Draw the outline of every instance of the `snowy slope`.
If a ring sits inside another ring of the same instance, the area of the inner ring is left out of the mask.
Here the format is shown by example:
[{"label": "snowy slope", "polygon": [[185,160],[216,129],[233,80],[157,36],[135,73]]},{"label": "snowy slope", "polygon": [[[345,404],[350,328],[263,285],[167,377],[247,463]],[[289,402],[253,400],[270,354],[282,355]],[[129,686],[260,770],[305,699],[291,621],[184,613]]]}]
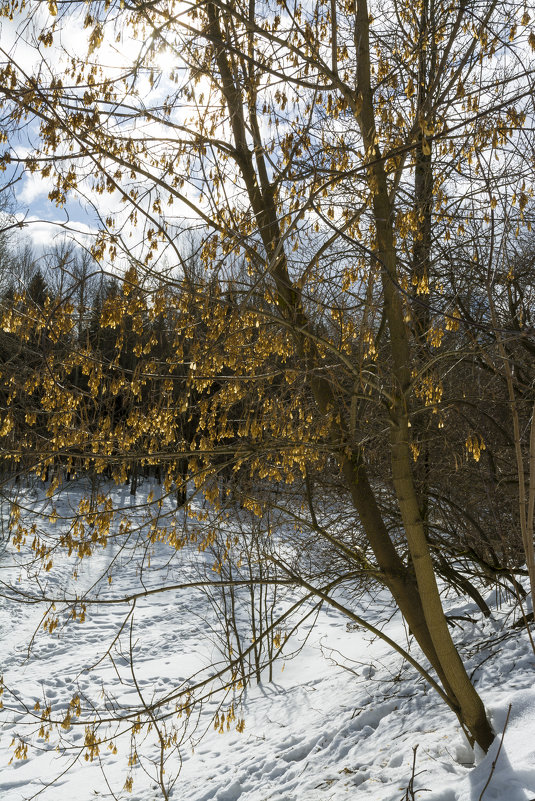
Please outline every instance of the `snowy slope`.
[{"label": "snowy slope", "polygon": [[[39,627],[45,610],[41,605],[16,603],[11,592],[0,604],[1,665],[5,686],[0,743],[0,800],[15,801],[37,797],[45,801],[123,797],[138,801],[160,800],[158,735],[155,730],[138,734],[136,764],[127,765],[133,749],[127,722],[99,726],[100,752],[85,760],[85,727],[74,714],[70,724],[51,732],[49,742],[37,736],[43,707],[51,705],[53,719],[64,720],[72,698],[78,696],[85,717],[126,715],[141,704],[167,699],[168,719],[157,721],[158,730],[170,732],[171,720],[178,726],[178,738],[165,753],[165,782],[177,777],[170,798],[192,801],[314,801],[350,798],[390,801],[415,798],[438,801],[526,801],[535,798],[535,658],[524,630],[511,628],[518,615],[509,599],[491,593],[486,599],[493,609],[493,620],[484,621],[473,605],[450,599],[451,611],[473,621],[456,628],[456,635],[497,732],[502,732],[511,709],[497,764],[492,768],[501,737],[486,757],[473,753],[461,734],[456,719],[413,668],[378,639],[347,622],[338,612],[323,604],[311,631],[311,617],[285,650],[303,645],[297,656],[276,662],[272,682],[251,683],[235,716],[245,720],[244,732],[214,729],[214,714],[228,710],[231,698],[222,690],[188,716],[177,717],[175,692],[209,678],[211,661],[218,661],[218,622],[202,590],[184,589],[139,598],[135,604],[89,605],[84,623],[62,617],[52,636]],[[160,542],[141,553],[132,546],[139,540],[119,537],[78,567],[77,593],[88,590],[100,576],[113,572],[113,583],[102,582],[90,592],[109,599],[157,585],[193,581],[206,554],[185,547],[177,563],[175,550]],[[389,636],[407,648],[407,636],[401,619],[386,608],[381,595],[354,601],[353,608],[372,622],[383,625]],[[44,591],[56,598],[71,579],[74,559],[56,558]],[[28,559],[24,547],[20,554],[4,553],[0,561],[0,580],[24,588],[24,571],[12,563]],[[61,521],[49,528],[60,534],[62,516],[77,507],[79,488],[55,502]],[[24,493],[20,503],[49,515],[50,504],[37,489]],[[115,502],[123,503],[134,524],[143,525],[143,511],[128,512],[129,498],[115,490]],[[25,758],[11,760],[16,746],[34,735]],[[294,589],[281,597],[279,612],[288,607],[296,597]],[[128,776],[133,778],[131,793],[124,789]],[[132,645],[134,664],[128,656]]]}]

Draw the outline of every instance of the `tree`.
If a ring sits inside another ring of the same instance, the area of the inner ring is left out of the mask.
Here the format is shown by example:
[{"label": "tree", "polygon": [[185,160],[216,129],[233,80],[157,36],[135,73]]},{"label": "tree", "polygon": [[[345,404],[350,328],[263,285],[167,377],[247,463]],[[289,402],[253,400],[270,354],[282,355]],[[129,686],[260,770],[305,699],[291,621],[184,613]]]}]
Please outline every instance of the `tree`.
[{"label": "tree", "polygon": [[[177,475],[187,452],[188,475],[216,504],[223,458],[232,474],[247,477],[240,488],[243,504],[261,516],[269,504],[266,482],[280,487],[298,486],[308,508],[300,523],[347,560],[353,572],[367,571],[389,589],[468,736],[486,750],[494,737],[486,713],[451,639],[435,575],[462,586],[462,575],[441,535],[444,461],[450,436],[462,430],[466,419],[443,396],[449,374],[467,361],[458,347],[483,348],[481,331],[496,339],[497,324],[486,296],[478,312],[459,284],[454,265],[462,262],[467,290],[473,294],[484,252],[473,229],[529,226],[532,165],[521,157],[520,144],[529,135],[535,38],[524,6],[474,0],[458,3],[398,0],[393,7],[366,0],[246,3],[216,0],[202,4],[162,2],[52,3],[35,42],[55,56],[54,39],[69,15],[80,15],[88,34],[87,59],[70,54],[62,80],[40,62],[30,73],[4,53],[2,92],[4,114],[14,121],[39,120],[41,133],[24,165],[52,182],[49,199],[61,205],[71,193],[87,191],[124,200],[124,211],[105,213],[92,253],[99,262],[118,262],[122,251],[136,260],[126,275],[124,300],[109,312],[108,323],[121,328],[126,315],[136,321],[162,310],[151,300],[162,252],[183,271],[181,280],[164,276],[176,290],[173,353],[158,363],[159,380],[170,382],[163,418],[160,397],[158,437],[124,434],[124,422],[107,422],[96,456],[84,434],[78,436],[81,455],[96,469],[132,453],[150,463],[165,460],[168,485],[185,483]],[[320,518],[314,489],[327,469],[359,526],[337,535]],[[136,33],[122,67],[110,72],[98,60],[119,25]],[[205,277],[192,283],[181,248],[181,231],[196,225]],[[119,384],[136,402],[156,371],[150,358],[129,367]],[[76,356],[88,370],[90,393],[101,393],[102,371],[88,353]],[[288,575],[325,600],[330,595],[297,566]],[[197,424],[182,440],[177,435],[181,414],[191,420],[193,407]],[[473,455],[484,447],[479,432],[467,431],[466,447]],[[136,225],[143,225],[144,243],[133,252],[127,238]],[[5,15],[28,14],[14,2],[2,3]],[[523,320],[514,336],[530,339]],[[175,373],[180,362],[187,364],[187,379]],[[71,402],[81,410],[81,393]]]}]

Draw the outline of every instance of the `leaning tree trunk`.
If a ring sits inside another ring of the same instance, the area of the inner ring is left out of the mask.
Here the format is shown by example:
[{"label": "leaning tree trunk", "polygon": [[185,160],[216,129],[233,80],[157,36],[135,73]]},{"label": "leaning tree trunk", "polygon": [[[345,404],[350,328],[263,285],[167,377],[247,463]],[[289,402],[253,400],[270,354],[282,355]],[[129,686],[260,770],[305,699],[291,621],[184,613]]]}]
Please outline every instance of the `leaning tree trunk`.
[{"label": "leaning tree trunk", "polygon": [[471,682],[450,634],[441,601],[412,471],[409,437],[409,394],[411,378],[411,358],[407,326],[405,322],[399,288],[393,230],[392,209],[384,166],[377,142],[370,73],[369,28],[369,14],[366,0],[357,0],[358,81],[362,102],[358,118],[365,147],[371,158],[370,177],[370,190],[373,194],[373,208],[377,245],[377,258],[381,266],[385,310],[390,336],[390,345],[393,367],[393,399],[390,411],[390,430],[392,477],[427,627],[442,671],[459,705],[461,719],[473,740],[486,751],[495,739],[482,702]]}]

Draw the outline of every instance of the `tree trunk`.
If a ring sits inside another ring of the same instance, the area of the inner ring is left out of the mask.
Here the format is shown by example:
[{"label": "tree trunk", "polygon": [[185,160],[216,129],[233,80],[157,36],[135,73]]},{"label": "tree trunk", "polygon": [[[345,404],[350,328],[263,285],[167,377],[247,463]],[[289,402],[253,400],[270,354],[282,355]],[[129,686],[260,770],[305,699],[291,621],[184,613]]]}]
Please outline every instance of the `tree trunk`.
[{"label": "tree trunk", "polygon": [[[376,136],[370,74],[369,41],[369,16],[366,0],[358,0],[355,33],[358,56],[359,101],[351,99],[366,150],[371,162],[368,172],[377,239],[377,259],[381,265],[385,312],[390,332],[390,343],[393,365],[393,402],[391,410],[391,449],[393,478],[415,575],[415,581],[399,557],[389,536],[360,456],[349,458],[342,456],[340,444],[347,440],[347,432],[342,421],[334,417],[331,425],[334,451],[341,467],[353,502],[387,584],[418,643],[437,672],[470,737],[486,751],[494,737],[482,703],[470,682],[451,637],[441,603],[411,471],[407,405],[410,382],[410,351],[400,298],[397,289],[396,262],[388,187]],[[248,104],[252,132],[255,137],[254,100],[255,89],[252,81],[245,98],[239,90],[239,77],[234,74],[220,26],[219,9],[212,2],[208,6],[209,32],[222,82],[222,89],[228,109],[236,156],[266,253],[268,269],[276,284],[278,304],[282,315],[293,328],[296,353],[305,359],[308,368],[322,366],[315,348],[309,322],[300,299],[299,289],[290,278],[274,199],[260,143],[255,146],[254,158],[247,144],[247,130],[244,117],[244,100]],[[307,369],[307,379],[319,410],[324,415],[334,400],[331,386],[320,370]]]},{"label": "tree trunk", "polygon": [[377,245],[377,258],[381,266],[385,310],[390,336],[390,347],[393,365],[393,379],[390,432],[392,477],[415,575],[425,621],[442,671],[459,704],[460,716],[472,739],[486,751],[495,739],[482,702],[471,683],[451,636],[443,610],[412,473],[411,453],[409,443],[409,418],[408,411],[411,376],[411,356],[407,330],[399,290],[393,230],[392,211],[384,165],[377,141],[370,73],[369,28],[369,14],[366,0],[357,0],[356,40],[358,44],[358,81],[362,102],[358,119],[364,143],[372,162],[368,172],[370,188],[373,198],[373,208]]}]

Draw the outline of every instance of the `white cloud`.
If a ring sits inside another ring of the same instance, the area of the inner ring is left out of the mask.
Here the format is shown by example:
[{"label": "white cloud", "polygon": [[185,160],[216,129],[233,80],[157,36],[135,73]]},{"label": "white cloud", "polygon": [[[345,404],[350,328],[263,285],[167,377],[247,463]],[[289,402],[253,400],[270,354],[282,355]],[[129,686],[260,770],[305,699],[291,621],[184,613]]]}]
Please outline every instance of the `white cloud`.
[{"label": "white cloud", "polygon": [[66,216],[45,220],[36,216],[30,215],[26,216],[19,213],[16,217],[25,236],[38,251],[45,249],[55,244],[58,239],[70,238],[86,248],[92,243],[96,230],[85,222],[67,219]]},{"label": "white cloud", "polygon": [[17,191],[17,201],[23,205],[31,206],[41,199],[46,198],[53,187],[53,182],[51,178],[44,178],[40,173],[26,173],[21,190]]}]

